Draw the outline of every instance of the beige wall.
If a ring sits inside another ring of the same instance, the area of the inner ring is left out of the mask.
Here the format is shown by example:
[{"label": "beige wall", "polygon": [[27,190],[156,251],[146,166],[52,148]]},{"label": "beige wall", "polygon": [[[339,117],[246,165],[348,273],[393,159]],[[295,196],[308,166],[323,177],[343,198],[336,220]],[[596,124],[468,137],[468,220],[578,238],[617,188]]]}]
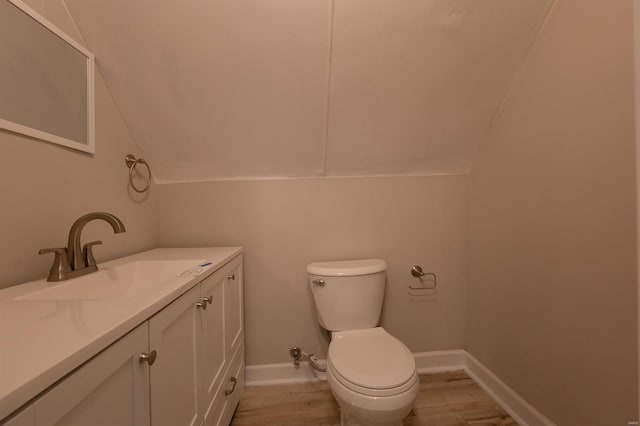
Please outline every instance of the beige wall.
[{"label": "beige wall", "polygon": [[558,0],[485,144],[480,151],[468,179],[468,225],[467,350],[558,425],[615,425],[637,420],[637,326],[633,98],[632,1]]},{"label": "beige wall", "polygon": [[[87,226],[83,241],[101,239],[105,244],[94,249],[98,262],[157,246],[157,204],[153,193],[147,199],[131,195],[127,183],[127,170],[124,164],[124,156],[128,153],[141,155],[98,72],[96,82],[96,155],[92,156],[47,143],[0,130],[0,196],[3,208],[0,224],[0,237],[2,244],[0,251],[0,288],[46,276],[53,260],[52,255],[38,256],[39,248],[66,246],[69,227],[77,217],[92,211],[108,211],[120,217],[127,228],[127,233],[115,235],[106,223],[92,223]],[[28,3],[71,36],[79,37],[59,0],[35,0]]]},{"label": "beige wall", "polygon": [[[406,343],[412,351],[420,351],[461,348],[463,344],[464,312],[464,177],[398,177],[394,178],[342,178],[174,184],[159,186],[162,246],[241,245],[245,247],[245,310],[247,341],[247,363],[251,365],[290,361],[287,350],[294,344],[322,358],[326,356],[327,340],[316,321],[315,311],[306,277],[306,266],[310,261],[378,257],[388,261],[388,284],[382,323],[388,330]],[[426,270],[439,273],[439,293],[434,297],[409,297],[408,286],[415,283],[408,270],[414,264],[421,264]]]}]

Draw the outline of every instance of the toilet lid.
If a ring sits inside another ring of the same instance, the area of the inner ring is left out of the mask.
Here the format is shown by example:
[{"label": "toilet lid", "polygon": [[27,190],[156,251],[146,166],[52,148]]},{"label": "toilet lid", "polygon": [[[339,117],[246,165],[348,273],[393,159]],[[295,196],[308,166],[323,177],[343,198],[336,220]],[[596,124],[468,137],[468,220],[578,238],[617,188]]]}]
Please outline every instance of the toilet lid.
[{"label": "toilet lid", "polygon": [[318,262],[310,263],[307,267],[307,272],[311,274],[323,276],[356,276],[372,274],[384,271],[386,268],[386,262],[381,259],[365,259],[363,260],[337,261],[327,262]]},{"label": "toilet lid", "polygon": [[371,389],[386,389],[400,386],[412,379],[415,374],[415,361],[409,349],[400,341],[386,332],[382,327],[369,329],[345,331],[335,333],[330,345],[328,358],[336,371],[344,379],[358,386]]}]

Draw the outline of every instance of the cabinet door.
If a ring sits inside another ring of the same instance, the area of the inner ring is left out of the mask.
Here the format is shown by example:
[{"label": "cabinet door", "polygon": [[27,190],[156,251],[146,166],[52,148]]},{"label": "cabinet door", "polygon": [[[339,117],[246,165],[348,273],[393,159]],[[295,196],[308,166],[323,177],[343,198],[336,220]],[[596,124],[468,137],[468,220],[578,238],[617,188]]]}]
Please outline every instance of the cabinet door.
[{"label": "cabinet door", "polygon": [[139,355],[148,351],[148,328],[145,322],[76,370],[34,402],[36,425],[80,426],[149,425],[149,364],[140,362]]},{"label": "cabinet door", "polygon": [[202,420],[199,397],[197,367],[197,337],[200,331],[199,310],[196,305],[200,300],[200,286],[196,286],[154,316],[149,321],[150,349],[156,350],[157,358],[151,370],[151,417],[154,426],[185,426],[199,425]]},{"label": "cabinet door", "polygon": [[205,409],[205,419],[210,413],[214,396],[222,381],[228,356],[225,349],[224,326],[225,313],[224,298],[224,285],[226,276],[222,270],[205,279],[201,284],[201,297],[211,300],[206,309],[200,311],[201,331],[200,346],[198,369],[202,385],[201,392],[202,400],[201,404]]},{"label": "cabinet door", "polygon": [[228,266],[224,271],[226,273],[224,294],[225,302],[225,336],[227,353],[229,357],[233,354],[244,337],[243,330],[243,279],[242,256],[240,255],[230,262]]}]

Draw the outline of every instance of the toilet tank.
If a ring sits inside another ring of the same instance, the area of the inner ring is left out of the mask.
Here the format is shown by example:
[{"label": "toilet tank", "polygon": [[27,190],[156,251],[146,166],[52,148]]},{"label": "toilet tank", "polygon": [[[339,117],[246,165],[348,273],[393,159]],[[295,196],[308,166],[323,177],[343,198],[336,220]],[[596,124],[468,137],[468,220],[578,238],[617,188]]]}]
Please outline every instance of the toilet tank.
[{"label": "toilet tank", "polygon": [[379,321],[384,297],[386,264],[384,260],[378,259],[323,262],[316,262],[308,265],[309,282],[314,299],[319,322],[322,327],[330,331],[339,331],[360,329],[376,327]]}]

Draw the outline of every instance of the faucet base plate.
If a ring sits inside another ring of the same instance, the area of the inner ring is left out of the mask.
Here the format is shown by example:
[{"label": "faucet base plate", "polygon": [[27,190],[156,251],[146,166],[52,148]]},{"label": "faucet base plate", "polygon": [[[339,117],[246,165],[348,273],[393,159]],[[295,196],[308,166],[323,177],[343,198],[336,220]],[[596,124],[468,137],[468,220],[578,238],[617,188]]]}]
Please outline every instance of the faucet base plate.
[{"label": "faucet base plate", "polygon": [[76,278],[97,271],[98,269],[97,265],[92,265],[79,270],[68,272],[63,273],[65,274],[50,274],[47,279],[48,282],[54,282],[65,281],[69,279]]}]

